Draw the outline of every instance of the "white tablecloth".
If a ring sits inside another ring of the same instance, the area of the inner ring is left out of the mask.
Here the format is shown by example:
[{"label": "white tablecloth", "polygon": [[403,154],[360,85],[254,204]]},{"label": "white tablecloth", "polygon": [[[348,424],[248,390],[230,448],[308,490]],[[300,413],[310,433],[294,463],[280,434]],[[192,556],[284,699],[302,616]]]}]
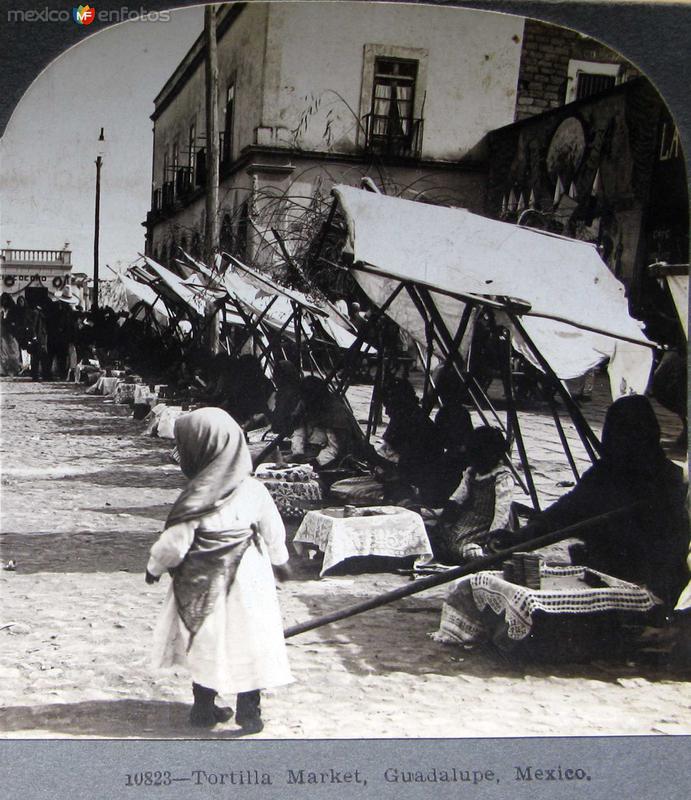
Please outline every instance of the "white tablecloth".
[{"label": "white tablecloth", "polygon": [[358,509],[358,511],[376,511],[383,512],[372,516],[362,516],[342,517],[342,509],[325,509],[307,512],[292,542],[298,546],[313,545],[325,554],[321,574],[347,558],[371,555],[400,558],[414,556],[431,555],[432,551],[422,519],[418,513],[393,505]]},{"label": "white tablecloth", "polygon": [[134,401],[136,384],[129,384],[122,381],[119,381],[113,394],[116,403],[131,403]]},{"label": "white tablecloth", "polygon": [[136,384],[134,391],[134,404],[146,404],[152,406],[156,405],[157,401],[157,394],[151,390],[147,384]]},{"label": "white tablecloth", "polygon": [[[483,571],[462,578],[453,585],[443,605],[440,628],[435,637],[440,642],[469,644],[484,640],[487,633],[479,613],[488,607],[497,615],[504,618],[508,626],[509,639],[520,640],[528,636],[532,629],[534,613],[538,611],[550,614],[583,614],[608,611],[635,612],[644,613],[654,608],[659,601],[647,589],[602,573],[582,567],[541,567],[542,588],[538,590],[517,585],[505,580],[500,572]],[[600,578],[604,586],[595,588],[580,582],[587,571]]]},{"label": "white tablecloth", "polygon": [[146,419],[147,425],[144,430],[144,434],[170,439],[174,439],[174,427],[176,419],[180,416],[189,412],[182,410],[181,406],[169,406],[163,403],[161,403],[153,407]]},{"label": "white tablecloth", "polygon": [[113,395],[120,380],[118,377],[109,377],[101,376],[95,384],[86,391],[90,394],[105,395],[107,396]]}]

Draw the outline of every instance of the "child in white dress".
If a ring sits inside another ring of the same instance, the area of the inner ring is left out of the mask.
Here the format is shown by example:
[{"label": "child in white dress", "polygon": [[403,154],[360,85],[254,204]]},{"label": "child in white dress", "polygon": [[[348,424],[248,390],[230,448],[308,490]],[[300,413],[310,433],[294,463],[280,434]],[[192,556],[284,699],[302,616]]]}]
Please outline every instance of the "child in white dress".
[{"label": "child in white dress", "polygon": [[171,509],[165,529],[152,548],[146,575],[147,582],[154,583],[168,569],[173,579],[154,637],[154,664],[162,668],[184,663],[192,674],[194,701],[190,718],[193,726],[212,727],[231,718],[233,711],[215,706],[216,693],[237,693],[236,721],[246,734],[261,731],[260,690],[290,683],[292,679],[288,663],[272,565],[280,581],[290,577],[283,522],[266,488],[251,477],[252,463],[241,429],[227,413],[218,408],[203,408],[179,418],[174,428],[182,472],[190,481]]}]

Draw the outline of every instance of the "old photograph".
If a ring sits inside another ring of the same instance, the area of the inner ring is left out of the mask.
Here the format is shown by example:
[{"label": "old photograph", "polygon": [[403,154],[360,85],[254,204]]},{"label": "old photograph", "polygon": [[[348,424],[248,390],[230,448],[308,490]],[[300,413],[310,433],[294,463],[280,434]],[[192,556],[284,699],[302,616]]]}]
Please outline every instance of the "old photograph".
[{"label": "old photograph", "polygon": [[[691,597],[687,487],[688,187],[682,141],[672,112],[640,67],[585,33],[536,19],[475,8],[375,2],[246,2],[133,12],[80,5],[43,24],[103,27],[74,44],[34,77],[0,134],[1,427],[0,596],[0,739],[354,739],[656,735],[691,734]],[[451,766],[435,768],[433,783],[473,782]],[[3,12],[2,26],[29,24],[27,4]],[[392,763],[390,785],[416,781]],[[261,785],[262,773],[247,770],[240,784]],[[314,782],[296,767],[294,784]]]}]

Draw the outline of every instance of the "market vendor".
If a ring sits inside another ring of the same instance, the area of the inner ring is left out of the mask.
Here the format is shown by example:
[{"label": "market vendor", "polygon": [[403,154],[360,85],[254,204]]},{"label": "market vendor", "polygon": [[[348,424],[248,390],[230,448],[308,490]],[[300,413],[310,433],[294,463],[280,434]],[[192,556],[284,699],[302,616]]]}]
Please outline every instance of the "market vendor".
[{"label": "market vendor", "polygon": [[448,564],[460,564],[485,554],[488,532],[500,529],[506,529],[510,526],[513,495],[515,483],[512,475],[505,463],[507,444],[502,432],[489,426],[482,426],[471,432],[468,445],[470,464],[463,474],[462,480],[445,505],[438,525],[429,533],[435,555],[442,562]]},{"label": "market vendor", "polygon": [[[596,526],[582,535],[586,547],[571,550],[572,561],[638,587],[653,601],[659,601],[664,611],[670,614],[690,575],[686,560],[689,544],[688,522],[684,503],[686,491],[681,469],[666,458],[660,444],[660,428],[652,408],[646,397],[631,395],[618,399],[608,410],[603,428],[601,460],[583,475],[577,486],[519,531],[494,536],[489,546],[497,551],[608,512],[631,506],[631,512]],[[502,649],[511,647],[515,637],[507,636],[507,620],[497,613],[493,616],[486,614],[473,599],[473,583],[485,577],[489,581],[492,573],[478,573],[462,578],[453,585],[443,605],[440,628],[433,638],[443,642],[455,641],[471,647],[489,640]]]},{"label": "market vendor", "polygon": [[439,481],[444,451],[444,443],[439,431],[420,406],[415,390],[408,381],[396,378],[388,382],[384,388],[383,397],[385,410],[390,420],[383,436],[384,443],[378,454],[386,460],[379,462],[379,474],[383,481],[385,499],[396,502],[416,496],[425,504],[435,507],[444,503],[443,488]]},{"label": "market vendor", "polygon": [[636,504],[631,513],[598,527],[583,535],[584,547],[572,549],[572,558],[579,563],[626,581],[647,586],[669,609],[673,607],[687,582],[689,573],[686,561],[689,544],[688,520],[685,508],[686,486],[681,468],[666,458],[660,443],[660,427],[650,402],[644,396],[630,395],[615,401],[608,410],[603,427],[601,459],[583,475],[575,488],[537,516],[529,525],[516,532],[497,537],[494,547],[508,546],[613,510]]},{"label": "market vendor", "polygon": [[326,383],[320,377],[308,376],[300,383],[300,397],[303,407],[302,417],[291,437],[291,461],[310,461],[318,468],[324,468],[337,464],[348,455],[353,453],[355,441],[354,421],[343,400],[330,392]]},{"label": "market vendor", "polygon": [[272,383],[266,376],[258,358],[249,354],[239,356],[234,365],[227,395],[222,405],[244,430],[248,431],[261,426],[269,411],[268,402],[274,391],[274,387]]},{"label": "market vendor", "polygon": [[407,380],[395,378],[388,381],[383,388],[382,398],[389,421],[382,437],[383,441],[379,449],[370,451],[368,460],[374,467],[374,475],[342,479],[330,487],[330,492],[344,502],[357,504],[370,503],[420,504],[435,507],[442,505],[455,485],[450,486],[442,478],[444,452],[443,439],[435,425],[424,412],[420,405],[414,389]]}]

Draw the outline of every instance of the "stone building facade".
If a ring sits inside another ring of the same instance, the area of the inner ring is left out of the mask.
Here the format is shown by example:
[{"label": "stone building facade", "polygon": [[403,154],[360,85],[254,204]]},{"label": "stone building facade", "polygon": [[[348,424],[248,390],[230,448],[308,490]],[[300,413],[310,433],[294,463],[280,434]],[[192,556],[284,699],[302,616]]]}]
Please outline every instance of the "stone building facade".
[{"label": "stone building facade", "polygon": [[[364,176],[387,193],[481,210],[484,204],[486,163],[473,149],[489,130],[513,121],[524,19],[465,9],[378,3],[296,3],[233,4],[220,7],[217,19],[218,34],[220,159],[219,218],[222,248],[243,255],[266,268],[280,251],[273,232],[279,231],[291,255],[306,236],[305,225],[311,209],[322,208],[335,181],[358,185]],[[204,42],[201,36],[155,98],[152,205],[146,221],[148,253],[169,265],[179,245],[199,255],[204,236],[204,197],[206,148],[204,102]]]},{"label": "stone building facade", "polygon": [[522,120],[611,88],[634,78],[640,74],[632,64],[604,45],[573,30],[529,19],[525,23],[517,89],[516,120]]},{"label": "stone building facade", "polygon": [[649,277],[647,267],[658,260],[676,263],[688,261],[688,201],[684,160],[674,122],[659,95],[645,78],[641,77],[495,130],[488,135],[489,168],[485,213],[489,216],[596,243],[605,262],[626,287],[632,313],[650,324],[649,331],[663,341],[671,337],[663,318],[674,314],[660,286]]}]

